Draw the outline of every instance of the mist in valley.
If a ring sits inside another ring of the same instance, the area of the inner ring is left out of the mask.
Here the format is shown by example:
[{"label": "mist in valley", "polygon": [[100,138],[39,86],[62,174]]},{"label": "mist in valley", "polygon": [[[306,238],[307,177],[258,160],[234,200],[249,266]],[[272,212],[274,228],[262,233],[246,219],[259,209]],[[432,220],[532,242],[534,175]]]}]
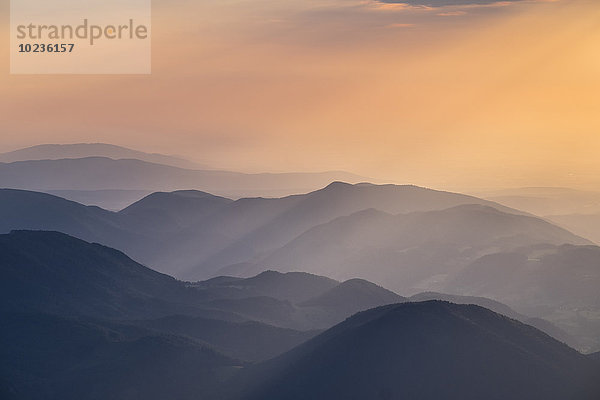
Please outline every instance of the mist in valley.
[{"label": "mist in valley", "polygon": [[[600,369],[595,352],[600,351],[600,249],[593,241],[535,213],[531,206],[522,210],[496,196],[479,197],[409,185],[335,182],[315,190],[286,196],[230,198],[195,189],[153,192],[113,189],[58,191],[53,194],[16,188],[0,189],[0,264],[2,268],[2,314],[7,327],[3,336],[3,395],[7,398],[129,398],[132,389],[136,398],[212,398],[217,399],[300,398],[309,393],[313,398],[334,399],[354,393],[373,398],[476,398],[490,393],[517,398],[594,398],[598,392],[595,383]],[[80,181],[111,180],[110,171],[79,169]],[[135,194],[121,209],[108,210],[93,204],[123,202]],[[86,205],[59,195],[84,196]],[[488,371],[474,384],[468,383],[481,371]],[[525,377],[532,373],[539,384],[531,385]],[[426,387],[414,382],[435,380]],[[54,185],[50,176],[44,185]],[[512,375],[499,373],[510,368]]]},{"label": "mist in valley", "polygon": [[[0,76],[0,397],[4,400],[533,400],[600,400],[600,132],[599,8],[596,0],[347,0],[163,1],[152,1],[150,72],[145,75],[27,75],[14,73],[12,40],[0,42],[2,65],[12,67]],[[46,60],[64,60],[65,67],[82,53],[22,54],[44,69]],[[13,35],[14,7],[2,2],[4,32]],[[100,2],[102,7],[127,17],[127,1]],[[89,1],[68,12],[77,14],[94,2]],[[97,62],[123,61],[118,53]],[[116,42],[98,41],[95,51]]]}]

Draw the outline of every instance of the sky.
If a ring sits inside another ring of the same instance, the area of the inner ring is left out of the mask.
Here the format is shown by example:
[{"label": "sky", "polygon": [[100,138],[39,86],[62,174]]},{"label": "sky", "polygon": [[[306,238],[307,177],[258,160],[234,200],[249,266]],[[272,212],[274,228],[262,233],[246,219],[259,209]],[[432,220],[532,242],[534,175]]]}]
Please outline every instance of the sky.
[{"label": "sky", "polygon": [[9,75],[8,0],[1,0],[0,83],[0,152],[43,143],[107,142],[147,151],[179,155],[218,168],[249,172],[344,170],[387,181],[456,190],[467,190],[527,186],[565,186],[592,190],[600,185],[600,3],[596,0],[517,1],[469,0],[405,0],[401,3],[360,0],[154,0],[152,12],[152,75]]}]

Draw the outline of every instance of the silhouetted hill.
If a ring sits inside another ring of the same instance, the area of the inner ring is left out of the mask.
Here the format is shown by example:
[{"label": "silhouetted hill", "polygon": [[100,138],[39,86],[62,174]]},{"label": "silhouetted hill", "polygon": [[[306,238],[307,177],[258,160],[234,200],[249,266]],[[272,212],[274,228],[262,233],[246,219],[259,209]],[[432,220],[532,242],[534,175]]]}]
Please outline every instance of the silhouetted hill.
[{"label": "silhouetted hill", "polygon": [[114,399],[147,400],[177,399],[182,400],[212,397],[220,382],[232,374],[242,364],[192,340],[170,335],[162,335],[137,327],[82,319],[71,319],[41,314],[1,314],[2,324],[0,331],[0,374],[8,383],[2,398],[8,400],[41,400],[52,399],[71,400]]},{"label": "silhouetted hill", "polygon": [[10,163],[18,161],[45,160],[76,159],[90,157],[104,157],[114,159],[135,159],[143,161],[185,168],[201,168],[202,166],[184,159],[177,157],[153,153],[147,153],[115,145],[102,143],[78,143],[74,144],[46,144],[38,145],[0,154],[0,162],[5,163]]},{"label": "silhouetted hill", "polygon": [[112,212],[93,206],[87,206],[55,196],[43,193],[11,189],[0,189],[0,233],[7,233],[13,230],[40,230],[61,232],[91,242],[96,242],[126,252],[140,262],[148,263],[150,256],[144,256],[152,251],[165,236],[165,230],[177,225],[175,220],[171,220],[163,225],[132,216]]},{"label": "silhouetted hill", "polygon": [[408,299],[414,302],[418,302],[434,300],[439,300],[446,301],[458,304],[472,304],[477,305],[532,326],[538,329],[554,338],[575,348],[579,348],[583,346],[577,339],[552,323],[546,320],[539,318],[533,318],[517,312],[508,306],[500,302],[484,297],[455,295],[432,292],[425,292],[412,296]]},{"label": "silhouetted hill", "polygon": [[281,300],[288,300],[294,303],[299,303],[319,295],[338,285],[337,281],[321,276],[300,272],[294,272],[282,273],[274,271],[265,271],[253,277],[247,278],[221,277],[210,279],[206,281],[199,282],[194,285],[201,293],[205,293],[207,297],[218,298],[241,298],[265,296]]},{"label": "silhouetted hill", "polygon": [[505,304],[485,297],[469,296],[465,296],[434,292],[423,292],[412,296],[408,299],[413,302],[421,302],[435,300],[445,301],[457,304],[472,304],[480,306],[513,319],[519,320],[522,322],[523,315],[517,312]]},{"label": "silhouetted hill", "polygon": [[81,315],[104,318],[135,318],[159,316],[178,313],[201,314],[201,310],[197,308],[195,291],[169,276],[161,274],[138,264],[119,251],[97,244],[91,244],[61,233],[53,232],[16,231],[5,235],[0,235],[0,311],[39,311],[62,315]]},{"label": "silhouetted hill", "polygon": [[[177,271],[173,260],[166,260],[164,265],[159,263],[163,254],[173,254],[167,241],[172,238],[174,243],[178,243],[185,235],[185,228],[177,221],[184,221],[186,217],[193,221],[219,202],[227,203],[227,199],[209,197],[191,200],[180,194],[158,195],[140,203],[126,212],[117,213],[104,210],[98,207],[88,206],[43,193],[11,189],[0,189],[0,232],[7,233],[13,230],[41,230],[62,232],[87,241],[96,242],[124,251],[129,255],[139,261],[156,268],[160,265],[169,267],[163,269],[172,273]],[[213,232],[207,231],[195,236],[199,241],[182,256],[187,260],[202,256],[202,244],[208,248],[226,239]],[[169,198],[166,202],[172,206],[153,212],[147,210],[157,203],[156,198]],[[181,205],[193,203],[192,210]]]},{"label": "silhouetted hill", "polygon": [[46,193],[61,197],[65,199],[77,202],[84,205],[97,206],[110,211],[119,211],[149,195],[153,191],[143,190],[124,190],[126,189],[116,190],[107,189],[105,190],[49,190],[44,192]]},{"label": "silhouetted hill", "polygon": [[385,306],[360,313],[283,355],[250,369],[237,381],[241,391],[232,398],[247,399],[413,399],[417,400],[434,399],[567,399],[596,399],[599,393],[596,367],[591,360],[533,328],[475,305],[459,305],[436,301]]},{"label": "silhouetted hill", "polygon": [[[125,230],[121,225],[117,215],[97,207],[87,206],[52,195],[36,192],[8,189],[0,189],[0,232],[7,233],[13,230],[39,230],[58,231],[78,237],[85,240],[96,241],[109,245],[113,242],[131,242],[135,240],[136,234]],[[143,237],[143,232],[138,235]]]},{"label": "silhouetted hill", "polygon": [[344,315],[349,316],[357,312],[388,304],[400,303],[408,300],[407,299],[377,285],[362,279],[352,279],[342,283],[326,292],[301,304],[301,306],[313,307],[317,307],[336,315]]},{"label": "silhouetted hill", "polygon": [[340,283],[332,279],[303,272],[294,272],[282,273],[274,271],[266,271],[254,277],[244,279],[243,282],[244,287],[253,289],[259,291],[265,295],[279,299],[292,301],[297,303],[309,298],[316,296]]},{"label": "silhouetted hill", "polygon": [[188,190],[184,191],[177,191],[169,193],[159,192],[153,193],[147,196],[124,209],[119,213],[136,219],[136,226],[142,226],[145,224],[152,225],[154,229],[160,229],[160,225],[167,224],[167,228],[161,228],[164,230],[175,230],[184,228],[195,224],[199,222],[207,216],[219,210],[219,209],[232,202],[232,200],[200,191]]}]

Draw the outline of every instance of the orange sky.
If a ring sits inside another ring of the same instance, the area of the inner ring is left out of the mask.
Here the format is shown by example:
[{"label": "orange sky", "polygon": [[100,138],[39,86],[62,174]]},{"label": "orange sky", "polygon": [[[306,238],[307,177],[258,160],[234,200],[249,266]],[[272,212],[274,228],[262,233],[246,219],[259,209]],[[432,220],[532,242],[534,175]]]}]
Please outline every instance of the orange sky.
[{"label": "orange sky", "polygon": [[179,154],[217,167],[246,171],[278,171],[340,169],[389,180],[457,190],[514,186],[565,186],[593,188],[600,185],[600,5],[597,0],[528,1],[481,6],[461,6],[437,8],[412,7],[354,0],[261,0],[155,1],[153,11],[153,75],[145,76],[8,76],[7,0],[3,0],[0,88],[0,152],[40,143],[108,142],[149,151]]}]

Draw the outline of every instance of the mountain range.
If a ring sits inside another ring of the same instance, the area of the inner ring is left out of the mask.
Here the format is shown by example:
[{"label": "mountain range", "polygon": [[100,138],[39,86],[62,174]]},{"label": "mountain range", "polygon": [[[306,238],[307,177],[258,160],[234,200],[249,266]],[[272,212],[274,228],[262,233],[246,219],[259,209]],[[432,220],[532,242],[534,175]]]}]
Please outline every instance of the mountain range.
[{"label": "mountain range", "polygon": [[[406,391],[431,399],[448,389],[448,382],[465,382],[475,376],[480,385],[455,384],[449,398],[502,397],[508,393],[514,398],[559,396],[597,394],[591,383],[600,370],[593,356],[587,358],[536,329],[479,307],[432,301],[413,303],[422,297],[433,298],[445,295],[425,293],[409,300],[377,285],[357,278],[343,282],[307,273],[267,271],[251,278],[219,277],[200,282],[183,282],[144,267],[116,250],[56,232],[17,231],[0,236],[0,316],[4,324],[0,337],[0,394],[7,399],[85,399],[108,398],[122,399],[329,398],[396,398]],[[507,314],[517,314],[506,306],[482,298],[455,298],[456,301],[490,304]],[[430,376],[430,389],[423,391],[416,377]],[[324,378],[338,391],[328,394]],[[465,360],[459,369],[449,360]],[[319,373],[325,367],[330,374]]]},{"label": "mountain range", "polygon": [[[295,174],[246,174],[214,170],[177,158],[102,144],[44,145],[0,155],[0,208],[0,382],[0,399],[179,399],[183,400],[318,399],[480,399],[598,399],[600,332],[600,248],[587,239],[595,239],[592,216],[572,216],[568,208],[580,200],[589,205],[595,197],[551,188],[523,189],[514,193],[489,193],[483,198],[407,185],[376,185],[347,173]],[[544,206],[565,208],[564,216],[544,214]]]},{"label": "mountain range", "polygon": [[[359,218],[372,209],[393,215],[383,215],[383,219],[389,218],[391,226],[403,218],[394,214],[430,211],[442,211],[460,205],[480,204],[497,208],[498,219],[522,221],[520,227],[535,222],[539,231],[535,228],[523,233],[534,235],[529,240],[579,244],[588,242],[538,219],[509,216],[521,213],[487,201],[463,195],[409,186],[334,183],[318,191],[280,198],[246,198],[235,201],[203,192],[185,191],[152,194],[117,213],[66,201],[60,198],[27,191],[0,190],[1,219],[0,231],[8,232],[13,229],[34,229],[57,230],[88,240],[105,244],[119,249],[148,265],[181,278],[200,279],[226,273],[226,268],[239,269],[240,263],[255,264],[263,262],[277,250],[311,229],[327,223],[336,224],[335,219],[340,217]],[[465,219],[472,213],[482,213],[473,206],[463,212]],[[248,271],[247,277],[261,271]],[[435,214],[423,217],[434,218]],[[420,214],[410,218],[420,218]]]},{"label": "mountain range", "polygon": [[[353,276],[362,277],[380,283],[385,282],[396,290],[405,293],[416,290],[441,289],[438,283],[461,270],[473,260],[491,252],[504,251],[522,246],[543,243],[559,244],[564,243],[582,244],[587,242],[565,231],[538,218],[502,212],[490,206],[466,204],[442,210],[393,215],[377,210],[366,210],[313,227],[264,258],[263,263],[269,266],[278,266],[281,270],[298,269],[343,279]],[[367,264],[373,266],[367,270],[362,267]]]},{"label": "mountain range", "polygon": [[[59,231],[121,250],[137,261],[180,279],[199,280],[222,275],[250,277],[269,269],[283,272],[304,271],[342,281],[361,278],[405,295],[428,291],[488,297],[505,303],[524,314],[549,320],[574,337],[582,338],[582,349],[590,351],[600,347],[597,313],[600,305],[594,291],[599,279],[596,258],[580,256],[596,249],[590,242],[542,219],[474,197],[410,186],[361,184],[353,185],[337,182],[315,192],[279,198],[247,198],[234,200],[198,191],[159,192],[150,195],[119,212],[113,212],[80,204],[46,194],[16,190],[0,190],[0,233],[22,228]],[[265,306],[268,301],[272,315],[248,315],[263,322],[272,323],[289,309],[285,303],[262,299],[258,295],[252,302]],[[538,256],[559,251],[566,243],[573,249],[545,272],[545,263],[536,264]],[[216,300],[212,307],[238,313],[249,313],[249,301],[240,302]],[[290,328],[306,327],[298,315],[280,326]],[[322,314],[312,328],[323,328],[336,319]],[[583,304],[591,309],[588,314],[579,312]],[[500,260],[500,267],[494,267],[493,260]],[[556,282],[562,282],[559,297]],[[511,284],[510,276],[521,277]],[[504,273],[510,269],[515,271],[512,276]],[[572,268],[582,271],[574,275]]]},{"label": "mountain range", "polygon": [[206,168],[206,166],[192,162],[183,158],[155,153],[148,153],[116,145],[103,143],[77,143],[73,144],[44,144],[23,148],[8,152],[0,153],[0,163],[11,163],[19,161],[46,160],[77,159],[92,157],[104,157],[114,159],[135,159],[151,163],[160,164],[183,168],[197,169]]},{"label": "mountain range", "polygon": [[41,145],[0,154],[0,187],[40,191],[58,194],[73,200],[84,201],[89,205],[96,205],[118,210],[114,207],[124,206],[128,199],[138,200],[139,193],[194,189],[199,189],[234,198],[253,196],[282,196],[316,189],[336,180],[344,180],[354,183],[369,180],[354,174],[341,171],[306,173],[244,173],[213,169],[175,157],[158,154],[151,154],[117,146],[100,143],[96,144]]},{"label": "mountain range", "polygon": [[[269,322],[271,326],[286,327],[294,326],[303,331],[327,328],[355,313],[375,306],[407,300],[391,292],[367,281],[339,282],[328,278],[304,273],[282,273],[268,271],[247,279],[223,277],[195,283],[183,282],[140,265],[121,252],[105,246],[91,243],[57,232],[33,231],[16,231],[0,236],[0,313],[43,313],[69,318],[92,318],[96,320],[135,321],[137,326],[152,327],[164,326],[170,334],[174,324],[167,324],[165,318],[175,317],[176,324],[194,326],[195,338],[198,334],[198,326],[207,326],[209,320],[217,320],[239,325],[250,321]],[[246,325],[244,329],[266,329],[264,324]],[[298,333],[287,329],[276,331],[294,336]]]}]

